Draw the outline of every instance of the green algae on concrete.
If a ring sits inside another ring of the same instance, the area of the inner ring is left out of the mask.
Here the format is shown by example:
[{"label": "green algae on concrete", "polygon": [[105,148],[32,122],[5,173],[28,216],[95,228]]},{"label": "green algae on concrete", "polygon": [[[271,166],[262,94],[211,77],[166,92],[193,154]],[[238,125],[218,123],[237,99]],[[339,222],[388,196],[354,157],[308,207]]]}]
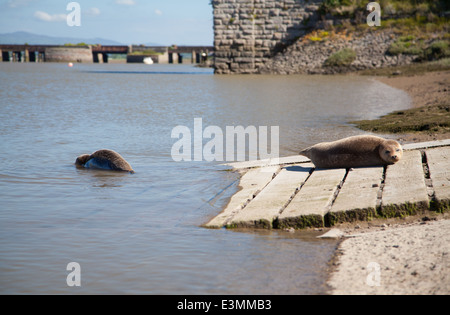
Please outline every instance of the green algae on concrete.
[{"label": "green algae on concrete", "polygon": [[421,202],[415,203],[407,202],[402,204],[393,204],[382,206],[379,210],[379,216],[382,218],[393,218],[398,217],[402,218],[407,216],[411,216],[421,214],[430,209],[430,202]]},{"label": "green algae on concrete", "polygon": [[325,222],[327,222],[327,226],[334,226],[334,225],[347,222],[368,221],[378,217],[377,210],[374,208],[367,208],[365,209],[356,209],[344,211],[334,212],[330,212],[326,214],[325,218]]},{"label": "green algae on concrete", "polygon": [[303,215],[296,217],[289,217],[281,219],[277,218],[274,222],[273,226],[277,229],[287,229],[292,228],[297,229],[314,228],[318,228],[325,227],[324,220],[323,216],[310,214],[311,215]]}]

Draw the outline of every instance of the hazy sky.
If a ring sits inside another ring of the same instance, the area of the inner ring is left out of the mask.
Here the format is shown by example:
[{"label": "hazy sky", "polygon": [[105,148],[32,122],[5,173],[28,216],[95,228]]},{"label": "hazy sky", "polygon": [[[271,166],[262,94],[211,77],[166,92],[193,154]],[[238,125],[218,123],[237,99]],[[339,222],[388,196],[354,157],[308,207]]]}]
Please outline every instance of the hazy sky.
[{"label": "hazy sky", "polygon": [[0,0],[0,33],[8,33],[18,31],[25,31],[43,35],[63,37],[92,38],[99,37],[113,40],[126,44],[139,44],[152,42],[163,45],[213,45],[213,26],[212,7],[209,0],[77,0],[81,8],[81,26],[68,26],[66,20],[66,14],[71,13],[65,9],[70,0]]}]

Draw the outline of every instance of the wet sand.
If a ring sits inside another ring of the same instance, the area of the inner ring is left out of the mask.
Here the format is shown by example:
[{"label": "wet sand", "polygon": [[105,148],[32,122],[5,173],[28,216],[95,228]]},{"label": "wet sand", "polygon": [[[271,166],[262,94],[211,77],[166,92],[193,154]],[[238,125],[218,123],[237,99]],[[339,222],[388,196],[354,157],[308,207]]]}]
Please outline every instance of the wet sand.
[{"label": "wet sand", "polygon": [[380,77],[376,79],[388,85],[405,91],[409,93],[412,99],[414,107],[418,107],[448,103],[450,96],[450,71],[439,71],[435,72],[429,72],[424,74],[411,76]]},{"label": "wet sand", "polygon": [[[335,295],[348,294],[356,295],[363,294],[403,295],[408,294],[433,295],[445,295],[450,294],[450,224],[450,213],[437,216],[432,212],[430,217],[414,217],[392,221],[366,222],[356,225],[342,226],[346,235],[337,251],[332,264],[332,270],[328,283],[331,288],[330,293]],[[407,77],[383,77],[377,79],[386,84],[407,91],[412,98],[414,107],[426,106],[449,103],[450,95],[450,71],[428,73]],[[423,133],[413,133],[415,134],[399,135],[399,140],[406,142],[417,142],[433,140],[450,139],[450,133],[427,134]]]}]

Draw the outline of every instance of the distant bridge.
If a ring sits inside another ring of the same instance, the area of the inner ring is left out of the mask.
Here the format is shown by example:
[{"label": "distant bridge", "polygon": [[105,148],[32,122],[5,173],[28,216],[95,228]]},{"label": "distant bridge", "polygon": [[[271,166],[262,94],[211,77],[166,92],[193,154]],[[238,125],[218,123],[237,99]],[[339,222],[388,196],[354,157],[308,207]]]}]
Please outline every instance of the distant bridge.
[{"label": "distant bridge", "polygon": [[[108,63],[108,56],[112,54],[118,54],[129,55],[133,53],[142,52],[141,57],[145,56],[146,52],[151,51],[157,53],[151,58],[163,63],[172,63],[181,62],[182,58],[181,54],[192,54],[191,63],[201,63],[204,56],[214,51],[214,47],[210,46],[173,46],[169,47],[165,46],[120,46],[104,45],[72,46],[50,45],[16,45],[0,44],[0,61],[7,62],[34,62],[57,61],[63,61],[104,63]],[[56,58],[47,58],[51,51],[53,53],[59,49],[61,54]],[[79,53],[84,49],[82,56]]]}]

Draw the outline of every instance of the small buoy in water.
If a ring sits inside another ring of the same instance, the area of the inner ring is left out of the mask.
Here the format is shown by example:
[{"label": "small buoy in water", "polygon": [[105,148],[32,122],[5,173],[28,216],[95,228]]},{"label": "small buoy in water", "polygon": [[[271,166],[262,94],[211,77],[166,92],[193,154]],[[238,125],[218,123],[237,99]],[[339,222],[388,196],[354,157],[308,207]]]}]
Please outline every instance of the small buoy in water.
[{"label": "small buoy in water", "polygon": [[71,63],[68,63],[68,67],[73,67],[73,63],[69,62]]},{"label": "small buoy in water", "polygon": [[146,57],[148,58],[144,58],[143,61],[144,64],[150,65],[154,64],[154,62],[151,57]]}]

